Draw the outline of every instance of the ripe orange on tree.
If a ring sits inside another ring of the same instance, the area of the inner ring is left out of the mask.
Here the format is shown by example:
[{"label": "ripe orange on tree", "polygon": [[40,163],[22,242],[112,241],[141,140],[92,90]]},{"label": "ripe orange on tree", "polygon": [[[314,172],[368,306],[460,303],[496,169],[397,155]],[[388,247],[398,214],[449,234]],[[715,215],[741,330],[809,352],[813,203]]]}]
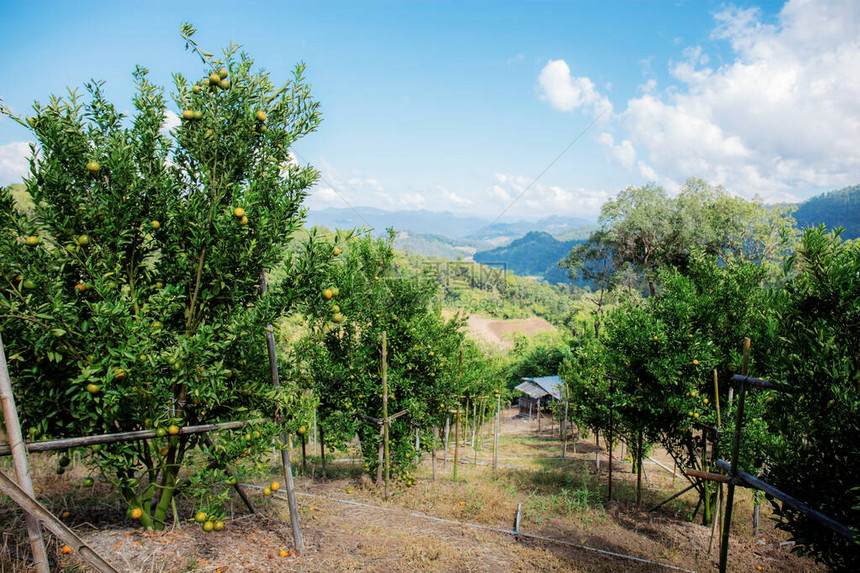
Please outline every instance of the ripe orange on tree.
[{"label": "ripe orange on tree", "polygon": [[143,514],[143,511],[141,507],[136,507],[132,509],[131,514],[131,518],[136,520],[141,518]]},{"label": "ripe orange on tree", "polygon": [[89,173],[94,175],[100,172],[100,166],[98,162],[94,161],[90,161],[86,163],[86,168]]},{"label": "ripe orange on tree", "polygon": [[25,240],[25,244],[28,246],[35,246],[39,244],[40,243],[40,239],[39,237],[35,235],[30,235],[32,236],[28,236]]}]

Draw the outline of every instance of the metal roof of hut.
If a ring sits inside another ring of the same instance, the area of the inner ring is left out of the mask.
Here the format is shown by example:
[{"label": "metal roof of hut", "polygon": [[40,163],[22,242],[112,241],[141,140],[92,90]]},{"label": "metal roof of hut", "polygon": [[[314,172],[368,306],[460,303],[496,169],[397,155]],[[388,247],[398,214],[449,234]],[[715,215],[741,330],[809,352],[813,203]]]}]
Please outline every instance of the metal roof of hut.
[{"label": "metal roof of hut", "polygon": [[526,378],[522,378],[523,382],[515,388],[533,398],[538,399],[548,395],[552,396],[555,400],[561,400],[561,392],[562,382],[559,376],[544,376],[546,377]]}]

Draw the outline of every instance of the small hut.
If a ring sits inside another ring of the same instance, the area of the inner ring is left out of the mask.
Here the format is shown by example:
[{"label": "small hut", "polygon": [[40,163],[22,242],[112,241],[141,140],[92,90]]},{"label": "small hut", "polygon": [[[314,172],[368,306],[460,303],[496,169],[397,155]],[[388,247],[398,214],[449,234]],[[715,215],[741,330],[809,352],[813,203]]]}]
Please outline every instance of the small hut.
[{"label": "small hut", "polygon": [[519,402],[519,414],[522,416],[537,416],[540,410],[546,408],[551,401],[561,401],[561,396],[562,382],[559,376],[544,376],[546,377],[526,378],[522,378],[523,382],[515,388],[526,395],[520,397]]}]

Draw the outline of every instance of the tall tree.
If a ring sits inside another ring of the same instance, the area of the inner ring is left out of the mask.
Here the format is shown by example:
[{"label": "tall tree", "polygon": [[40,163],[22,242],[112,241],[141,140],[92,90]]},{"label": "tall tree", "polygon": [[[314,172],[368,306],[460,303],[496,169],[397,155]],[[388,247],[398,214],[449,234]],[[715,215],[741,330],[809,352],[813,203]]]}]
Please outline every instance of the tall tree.
[{"label": "tall tree", "polygon": [[[617,274],[631,269],[646,282],[651,296],[657,291],[655,281],[659,269],[666,267],[686,268],[693,253],[697,251],[739,261],[776,262],[785,257],[794,241],[794,221],[787,207],[767,207],[757,200],[750,201],[729,195],[722,187],[716,187],[698,179],[689,179],[676,197],[670,197],[660,186],[629,187],[603,206],[599,221],[600,229],[593,234],[585,246],[575,248],[563,265],[572,269],[596,269],[601,272],[599,288],[611,283],[605,271]],[[611,267],[606,264],[600,265],[600,261],[611,261]]]},{"label": "tall tree", "polygon": [[[266,73],[254,70],[252,59],[231,45],[220,59],[198,48],[191,25],[182,26],[182,39],[202,61],[205,76],[194,82],[176,73],[173,99],[182,123],[168,133],[164,127],[168,109],[162,89],[150,83],[146,69],[135,69],[134,113],[128,118],[106,99],[101,83],[88,83],[88,103],[74,90],[66,98],[52,97],[47,105],[35,104],[32,118],[13,118],[31,128],[38,143],[26,184],[34,207],[20,211],[7,191],[0,194],[0,270],[4,284],[0,292],[0,319],[23,421],[30,426],[31,437],[66,437],[156,428],[160,437],[131,444],[114,444],[91,450],[91,459],[117,487],[143,525],[163,529],[177,488],[183,460],[198,444],[198,436],[179,433],[181,426],[272,414],[273,407],[296,411],[302,398],[285,383],[279,390],[271,387],[263,330],[314,290],[313,268],[291,273],[261,296],[261,272],[283,262],[292,233],[302,223],[302,202],[318,172],[293,162],[288,146],[316,129],[321,119],[299,65],[287,82],[276,88]],[[231,463],[244,453],[271,451],[267,437],[255,431],[247,444],[224,435],[211,454]],[[185,485],[224,480],[225,474],[203,468]],[[298,259],[287,268],[302,267]]]}]

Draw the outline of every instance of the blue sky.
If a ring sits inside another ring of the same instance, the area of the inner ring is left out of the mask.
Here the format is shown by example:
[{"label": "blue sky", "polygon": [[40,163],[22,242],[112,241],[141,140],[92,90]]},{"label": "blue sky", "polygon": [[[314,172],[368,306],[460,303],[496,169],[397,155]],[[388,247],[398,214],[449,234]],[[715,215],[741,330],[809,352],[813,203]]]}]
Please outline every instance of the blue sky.
[{"label": "blue sky", "polygon": [[[235,40],[277,79],[285,78],[296,61],[305,61],[314,96],[322,102],[323,122],[319,130],[295,146],[299,157],[320,169],[324,177],[308,201],[312,208],[350,204],[392,209],[429,209],[494,217],[513,204],[505,218],[535,218],[555,214],[594,217],[603,201],[624,187],[653,181],[675,192],[687,177],[698,176],[746,197],[758,195],[768,201],[798,200],[824,190],[860,183],[860,107],[860,8],[851,0],[722,3],[706,1],[590,2],[145,2],[6,2],[0,8],[0,35],[3,39],[0,96],[11,110],[27,115],[31,104],[92,78],[106,80],[108,97],[122,109],[131,107],[130,73],[136,63],[149,68],[155,81],[169,87],[171,71],[202,76],[199,60],[185,50],[177,30],[185,20],[198,27],[197,41],[212,52]],[[0,185],[21,179],[31,134],[5,117],[0,120]],[[581,137],[547,170],[550,163],[584,131]]]}]

